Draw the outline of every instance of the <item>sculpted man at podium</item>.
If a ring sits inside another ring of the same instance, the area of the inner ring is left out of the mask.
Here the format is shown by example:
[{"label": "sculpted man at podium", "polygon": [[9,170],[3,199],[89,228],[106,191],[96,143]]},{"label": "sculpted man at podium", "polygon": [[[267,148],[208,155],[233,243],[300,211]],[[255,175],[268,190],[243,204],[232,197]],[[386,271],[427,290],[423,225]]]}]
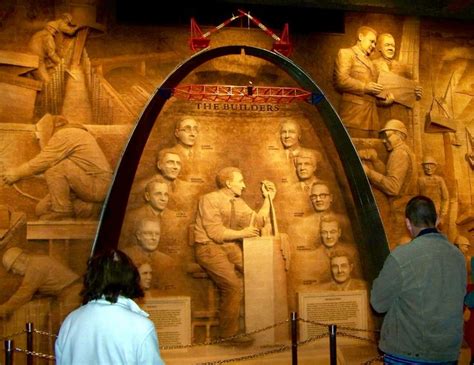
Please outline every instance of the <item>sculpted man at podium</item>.
[{"label": "sculpted man at podium", "polygon": [[[258,236],[269,220],[271,203],[276,193],[275,185],[269,181],[262,181],[262,192],[264,199],[263,205],[258,213],[251,209],[241,197],[243,191],[246,187],[242,171],[235,167],[226,167],[219,171],[216,179],[219,190],[203,195],[199,200],[194,233],[195,239],[194,245],[196,261],[208,274],[219,290],[220,298],[219,320],[220,338],[235,336],[239,333],[239,317],[243,295],[242,274],[243,276],[242,240]],[[246,336],[239,336],[228,343],[235,345],[248,345],[253,342],[253,338]]]}]

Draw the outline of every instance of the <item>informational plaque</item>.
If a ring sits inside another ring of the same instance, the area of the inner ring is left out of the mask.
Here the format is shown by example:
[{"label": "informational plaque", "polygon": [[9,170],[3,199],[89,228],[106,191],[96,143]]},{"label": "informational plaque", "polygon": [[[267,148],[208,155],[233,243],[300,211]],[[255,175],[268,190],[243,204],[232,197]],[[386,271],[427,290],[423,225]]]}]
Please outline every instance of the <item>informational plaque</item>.
[{"label": "informational plaque", "polygon": [[191,299],[187,296],[171,296],[167,297],[146,297],[143,303],[140,303],[141,308],[150,315],[150,319],[154,322],[159,338],[160,346],[179,346],[191,344]]},{"label": "informational plaque", "polygon": [[[352,290],[348,291],[325,291],[309,293],[298,293],[299,311],[299,317],[305,320],[317,323],[332,324],[339,326],[361,329],[368,329],[367,291],[363,290]],[[301,321],[299,322],[300,334],[300,340],[304,340],[328,332],[328,327]]]}]

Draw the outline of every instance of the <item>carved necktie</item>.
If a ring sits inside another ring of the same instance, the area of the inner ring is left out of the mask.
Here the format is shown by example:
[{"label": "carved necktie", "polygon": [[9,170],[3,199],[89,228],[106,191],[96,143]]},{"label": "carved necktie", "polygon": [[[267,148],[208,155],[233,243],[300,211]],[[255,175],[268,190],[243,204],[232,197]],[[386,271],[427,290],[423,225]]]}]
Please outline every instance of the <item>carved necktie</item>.
[{"label": "carved necktie", "polygon": [[235,200],[233,197],[231,200],[230,198],[231,209],[230,213],[229,228],[232,229],[236,229],[236,221],[235,204]]}]

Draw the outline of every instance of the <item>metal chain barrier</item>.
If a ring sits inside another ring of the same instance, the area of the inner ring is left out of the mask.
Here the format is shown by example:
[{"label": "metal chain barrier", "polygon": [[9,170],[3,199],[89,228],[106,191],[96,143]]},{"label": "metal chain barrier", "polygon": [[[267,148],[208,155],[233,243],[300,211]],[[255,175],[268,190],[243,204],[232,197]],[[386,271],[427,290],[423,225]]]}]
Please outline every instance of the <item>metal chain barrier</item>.
[{"label": "metal chain barrier", "polygon": [[55,334],[53,334],[48,332],[35,329],[34,328],[34,332],[40,335],[52,337],[56,338],[59,337]]},{"label": "metal chain barrier", "polygon": [[[291,321],[288,319],[275,324],[237,335],[208,342],[194,344],[175,346],[160,346],[161,350],[183,349],[192,347],[216,345],[246,336],[251,336],[289,323]],[[239,357],[200,363],[196,365],[216,365],[240,361],[252,360],[258,358],[291,350],[292,346],[290,343],[289,345],[281,345],[276,348]],[[340,326],[343,332],[337,331],[338,336],[346,337],[376,344],[374,340],[345,332],[343,331],[354,331],[372,333],[378,333],[378,330],[370,330]],[[14,350],[27,355],[45,359],[49,361],[55,361],[55,356],[27,350],[16,347]],[[330,336],[327,332],[319,335],[313,336],[303,341],[296,342],[296,346],[300,347]],[[327,328],[329,325],[325,323],[317,322],[300,318],[295,320],[321,327]],[[383,355],[365,361],[362,365],[369,365],[383,362]],[[0,338],[2,340],[10,340],[14,337],[21,335],[28,331],[22,330]],[[34,329],[33,332],[39,335],[57,338],[58,336],[45,331]]]},{"label": "metal chain barrier", "polygon": [[[356,328],[342,326],[338,325],[338,330],[340,329],[350,331],[355,331],[371,333],[380,333],[380,330],[372,330]],[[325,329],[328,325],[327,323],[317,322],[309,320],[307,320],[302,318],[298,318],[299,321],[306,323],[312,324],[318,326],[325,327]]]},{"label": "metal chain barrier", "polygon": [[33,351],[30,351],[16,347],[15,350],[17,352],[25,353],[27,355],[32,355],[32,356],[40,358],[49,360],[50,361],[54,361],[55,359],[55,355],[45,354]]},{"label": "metal chain barrier", "polygon": [[[261,357],[274,354],[283,352],[291,350],[291,345],[283,345],[278,348],[261,352],[243,356],[234,358],[227,359],[201,363],[197,363],[196,365],[216,365],[233,362],[251,360]],[[306,344],[329,336],[327,333],[316,336],[314,336],[304,341],[298,342],[298,346],[306,345]]]},{"label": "metal chain barrier", "polygon": [[160,350],[182,349],[187,348],[201,346],[207,346],[225,343],[242,337],[249,336],[262,332],[269,330],[287,323],[289,322],[288,318],[287,320],[282,321],[269,326],[265,327],[249,332],[240,334],[233,336],[212,341],[208,342],[194,344],[177,346],[160,346]]}]

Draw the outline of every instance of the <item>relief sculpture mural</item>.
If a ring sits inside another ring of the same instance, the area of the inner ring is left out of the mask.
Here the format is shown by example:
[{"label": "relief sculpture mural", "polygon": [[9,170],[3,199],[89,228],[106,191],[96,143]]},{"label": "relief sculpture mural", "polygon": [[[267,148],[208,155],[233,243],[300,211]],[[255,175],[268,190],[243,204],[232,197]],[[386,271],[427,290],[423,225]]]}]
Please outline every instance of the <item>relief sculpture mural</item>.
[{"label": "relief sculpture mural", "polygon": [[[184,345],[236,336],[228,343],[239,349],[254,345],[275,345],[277,336],[263,343],[261,337],[244,335],[249,330],[249,299],[244,282],[247,275],[264,276],[268,263],[246,266],[244,246],[270,241],[274,248],[275,292],[259,289],[288,312],[301,310],[302,295],[324,295],[340,304],[341,292],[358,295],[363,313],[358,318],[366,329],[378,326],[365,297],[372,284],[367,275],[368,254],[362,249],[350,185],[359,183],[345,174],[335,141],[310,100],[242,102],[199,100],[171,95],[152,128],[135,174],[122,227],[118,247],[129,255],[138,268],[145,296],[139,303],[152,312],[167,300],[182,300],[189,304],[189,324],[182,313],[178,317],[180,338],[163,336],[166,345]],[[193,54],[188,48],[189,28],[135,25],[111,23],[107,29],[97,17],[95,4],[77,8],[72,2],[56,4],[50,11],[32,20],[19,10],[0,27],[0,96],[0,160],[0,338],[32,319],[38,326],[56,332],[65,315],[80,304],[81,281],[113,175],[134,125],[152,94],[175,67]],[[417,193],[432,197],[440,218],[439,228],[461,249],[469,270],[474,228],[472,164],[474,48],[461,46],[460,34],[448,23],[439,27],[430,21],[385,14],[368,14],[363,17],[348,12],[345,33],[338,34],[300,33],[291,58],[310,74],[327,95],[352,140],[373,193],[391,250],[409,241],[404,221],[405,203]],[[269,62],[242,54],[209,61],[185,77],[181,85],[244,85],[281,87],[299,87],[293,79]],[[215,33],[215,46],[235,44],[248,38],[260,48],[270,43],[265,33],[237,27]],[[48,353],[49,342],[39,342],[37,349]],[[474,26],[463,31],[473,37]],[[167,322],[157,332],[169,330]]]}]

